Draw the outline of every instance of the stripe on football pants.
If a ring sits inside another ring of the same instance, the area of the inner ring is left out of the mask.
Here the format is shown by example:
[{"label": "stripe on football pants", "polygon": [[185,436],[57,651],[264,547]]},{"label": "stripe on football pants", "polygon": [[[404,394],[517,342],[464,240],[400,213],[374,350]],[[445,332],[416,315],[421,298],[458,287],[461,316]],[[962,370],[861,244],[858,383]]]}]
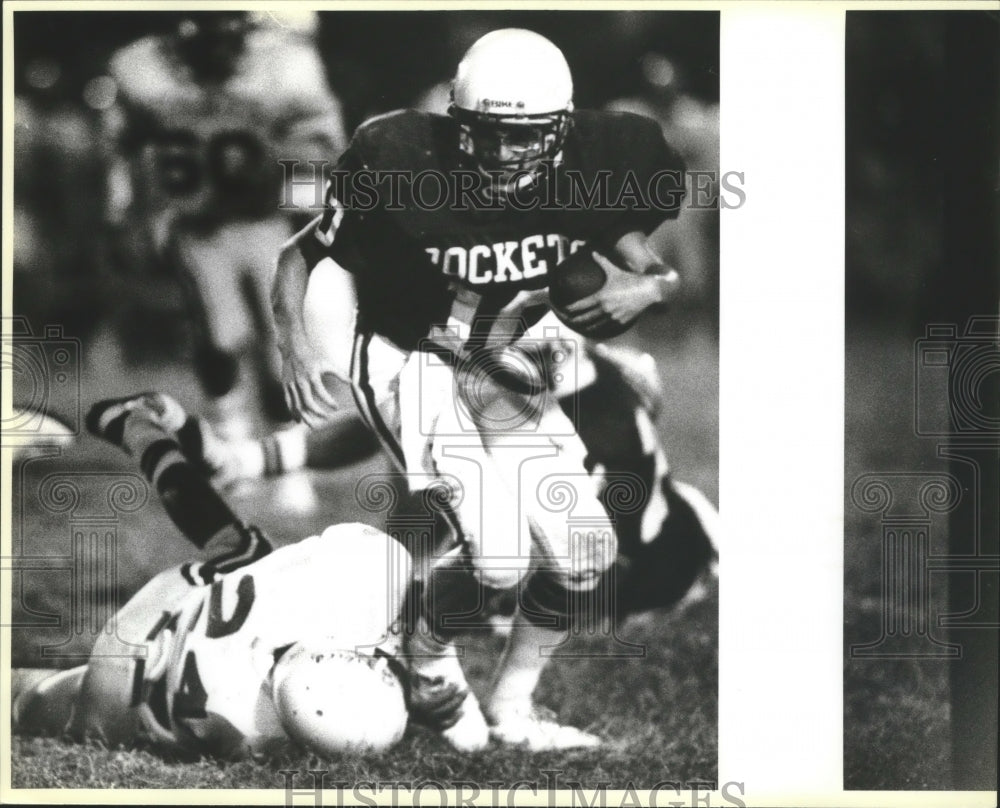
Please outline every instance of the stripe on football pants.
[{"label": "stripe on football pants", "polygon": [[[374,433],[401,472],[405,475],[408,471],[401,445],[377,408],[375,394],[370,382],[368,350],[372,339],[372,331],[363,332],[359,331],[356,335],[351,359],[350,372],[352,394],[362,419]],[[464,535],[457,515],[450,506],[443,504],[435,504],[435,508],[448,522],[456,538],[456,542],[461,543]]]},{"label": "stripe on football pants", "polygon": [[379,440],[401,470],[406,471],[404,457],[400,444],[378,411],[375,395],[370,383],[368,352],[372,337],[372,331],[356,333],[350,368],[351,386],[354,400],[363,419]]}]

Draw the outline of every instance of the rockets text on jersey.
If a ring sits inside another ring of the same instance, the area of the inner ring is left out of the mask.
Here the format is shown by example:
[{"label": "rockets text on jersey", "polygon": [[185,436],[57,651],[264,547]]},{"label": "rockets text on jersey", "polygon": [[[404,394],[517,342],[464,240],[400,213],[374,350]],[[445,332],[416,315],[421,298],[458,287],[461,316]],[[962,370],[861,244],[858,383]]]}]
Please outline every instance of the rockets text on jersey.
[{"label": "rockets text on jersey", "polygon": [[550,269],[557,265],[568,255],[577,251],[585,242],[580,239],[571,239],[559,233],[529,235],[518,240],[505,240],[490,244],[458,245],[444,247],[430,246],[423,247],[432,264],[440,269],[445,276],[458,279],[474,286],[524,281],[546,276]]}]

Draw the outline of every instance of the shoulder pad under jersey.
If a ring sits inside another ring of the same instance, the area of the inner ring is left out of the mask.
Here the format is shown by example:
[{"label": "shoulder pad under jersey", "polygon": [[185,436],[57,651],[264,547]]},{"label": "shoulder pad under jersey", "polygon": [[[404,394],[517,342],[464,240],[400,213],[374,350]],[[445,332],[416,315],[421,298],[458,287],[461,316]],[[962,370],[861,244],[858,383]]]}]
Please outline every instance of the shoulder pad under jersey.
[{"label": "shoulder pad under jersey", "polygon": [[450,117],[411,110],[397,110],[369,118],[356,129],[352,142],[352,148],[357,148],[363,157],[364,164],[370,169],[379,171],[402,170],[415,171],[435,169],[439,171],[448,165],[451,157],[458,155],[458,137],[455,123]]}]

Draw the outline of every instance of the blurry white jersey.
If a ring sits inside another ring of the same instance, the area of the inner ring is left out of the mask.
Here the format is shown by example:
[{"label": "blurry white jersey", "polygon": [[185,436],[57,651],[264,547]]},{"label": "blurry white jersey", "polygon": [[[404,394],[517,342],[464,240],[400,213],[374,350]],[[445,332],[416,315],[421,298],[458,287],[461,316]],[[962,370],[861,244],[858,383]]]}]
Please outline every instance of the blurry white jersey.
[{"label": "blurry white jersey", "polygon": [[139,147],[132,164],[134,200],[141,208],[154,211],[169,208],[186,215],[238,216],[273,213],[278,203],[282,176],[279,160],[335,159],[347,144],[340,107],[328,86],[323,65],[309,39],[277,29],[251,30],[231,76],[223,81],[199,83],[174,50],[170,37],[148,36],[125,47],[112,56],[109,69],[117,85],[119,121],[110,116],[110,126],[119,140]]},{"label": "blurry white jersey", "polygon": [[174,610],[164,611],[148,635],[148,657],[137,668],[132,692],[145,730],[160,744],[227,757],[247,753],[264,753],[288,742],[272,703],[269,676],[277,656],[292,644],[312,638],[334,638],[334,645],[372,655],[377,647],[390,655],[398,649],[397,619],[410,570],[410,556],[402,546],[376,529],[358,523],[329,527],[323,534],[283,548],[213,584],[192,590]]}]

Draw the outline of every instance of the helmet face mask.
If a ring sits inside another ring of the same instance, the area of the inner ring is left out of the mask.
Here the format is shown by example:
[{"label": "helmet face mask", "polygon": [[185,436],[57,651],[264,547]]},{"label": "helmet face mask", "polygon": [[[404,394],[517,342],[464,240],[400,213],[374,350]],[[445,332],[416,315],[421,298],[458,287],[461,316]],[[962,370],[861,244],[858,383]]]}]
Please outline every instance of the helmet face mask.
[{"label": "helmet face mask", "polygon": [[535,177],[541,170],[543,163],[557,159],[570,126],[569,111],[562,111],[548,115],[527,116],[522,118],[492,116],[472,113],[452,107],[449,113],[461,124],[460,149],[472,159],[484,174],[497,181],[501,187],[512,183],[516,184],[519,177]]}]

